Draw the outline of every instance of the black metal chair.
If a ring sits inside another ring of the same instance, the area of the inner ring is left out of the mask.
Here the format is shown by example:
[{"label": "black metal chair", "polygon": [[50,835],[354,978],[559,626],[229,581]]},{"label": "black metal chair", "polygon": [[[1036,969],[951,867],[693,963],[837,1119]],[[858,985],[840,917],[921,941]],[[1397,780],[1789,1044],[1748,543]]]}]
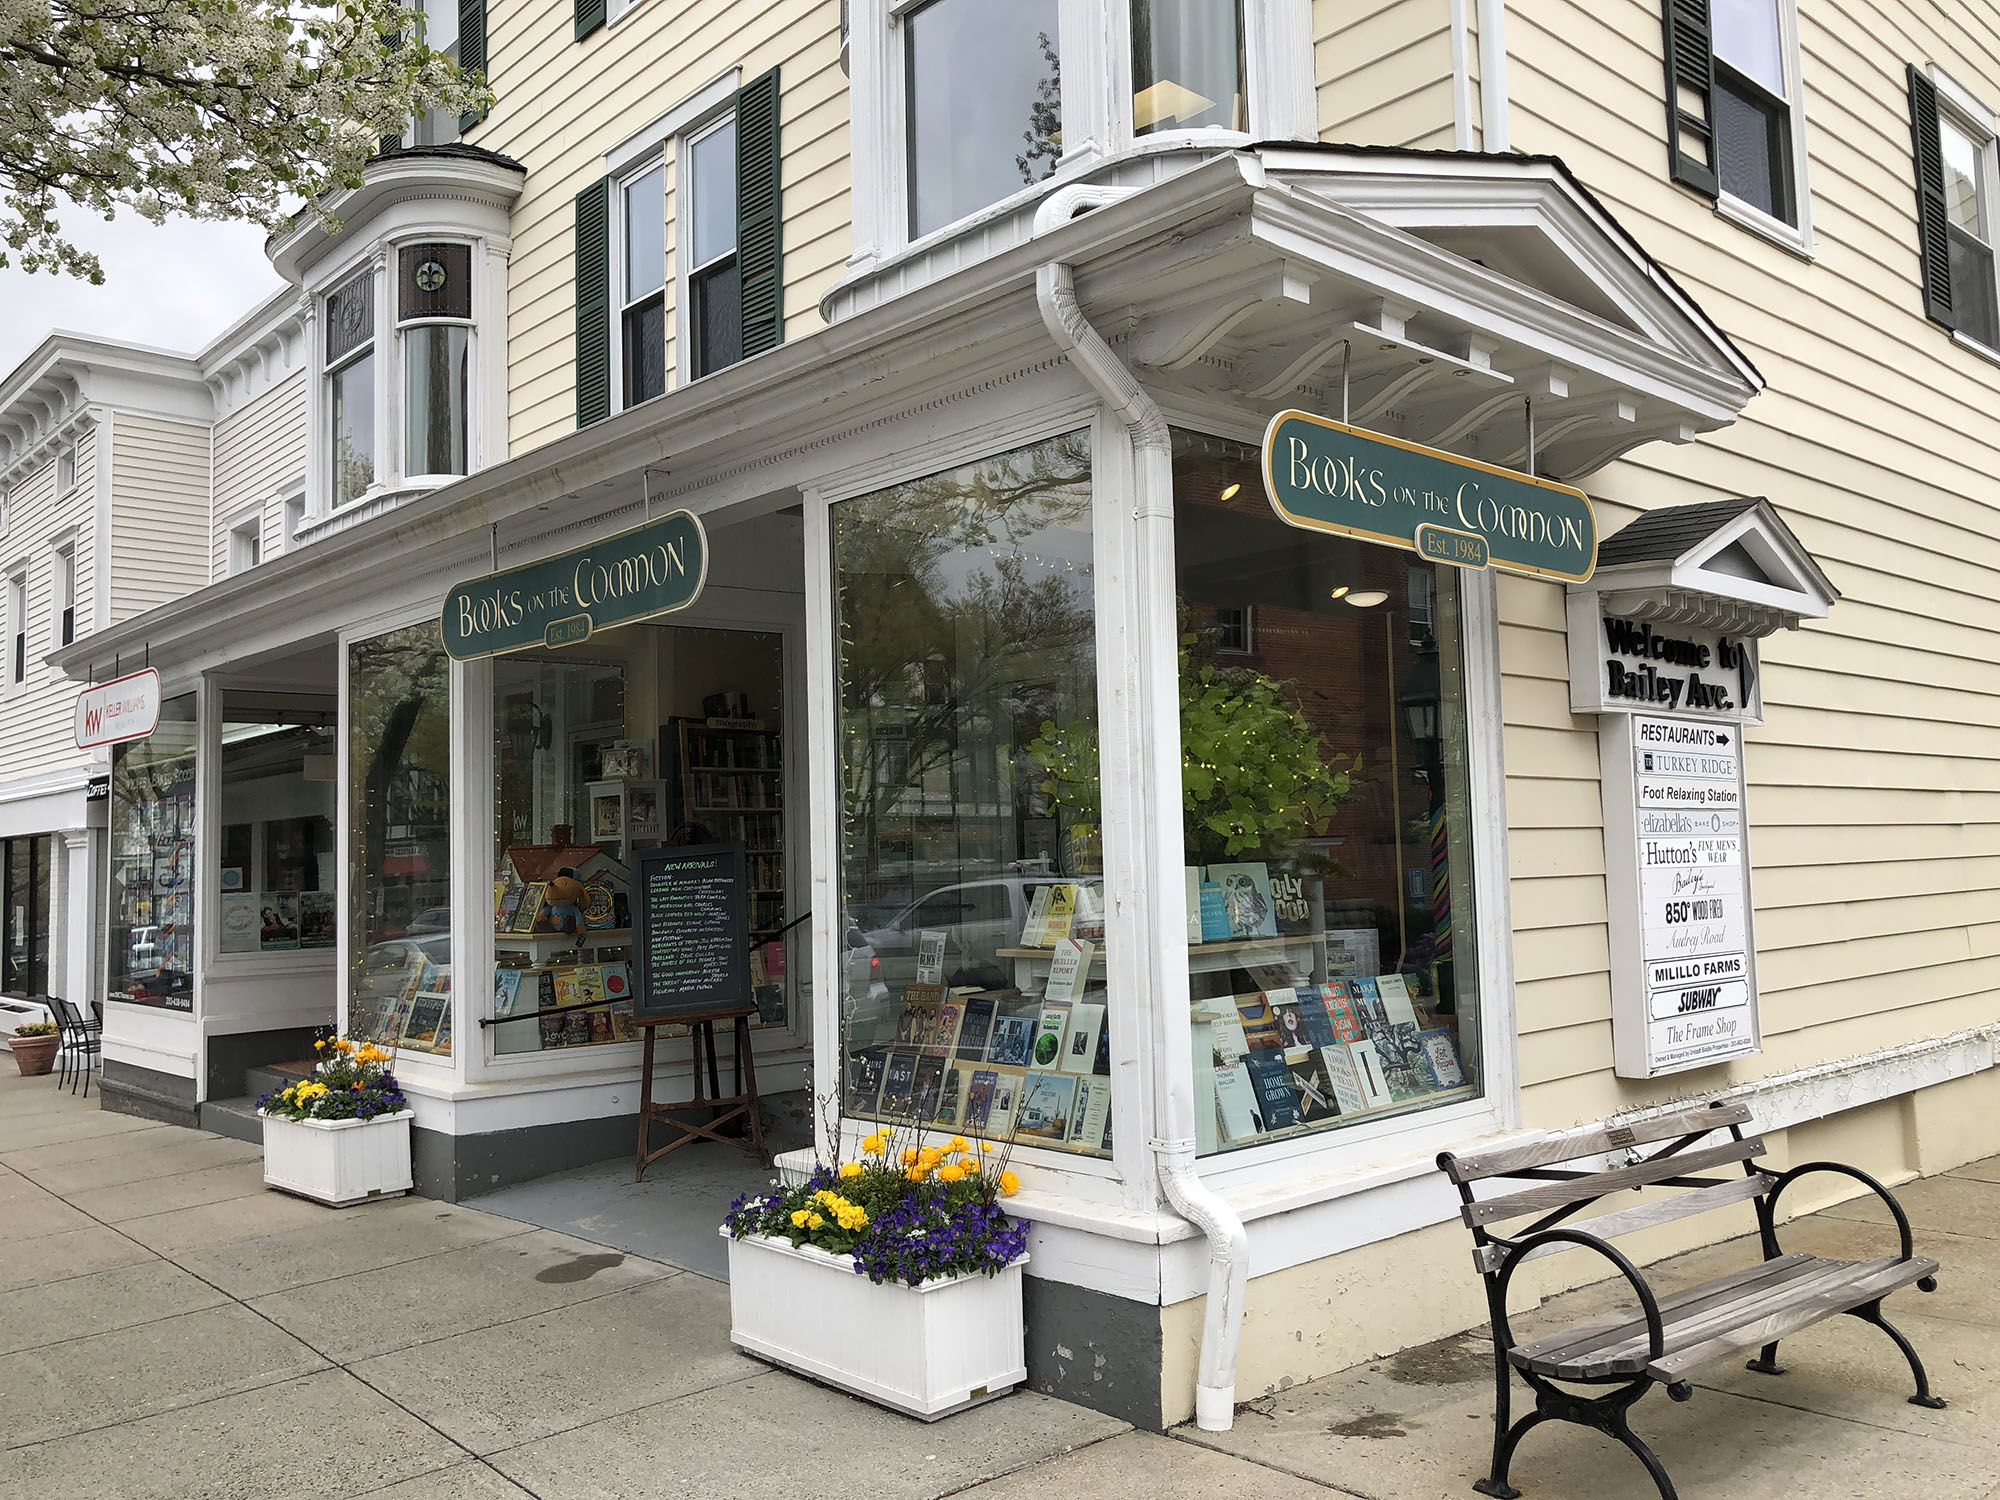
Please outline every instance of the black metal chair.
[{"label": "black metal chair", "polygon": [[61,1038],[59,1053],[60,1065],[57,1086],[68,1085],[72,1093],[77,1092],[77,1079],[81,1077],[83,1097],[87,1097],[92,1058],[101,1055],[102,1016],[94,1005],[92,1021],[86,1021],[78,1010],[66,1000],[52,996],[35,997],[49,1009],[56,1020]]}]

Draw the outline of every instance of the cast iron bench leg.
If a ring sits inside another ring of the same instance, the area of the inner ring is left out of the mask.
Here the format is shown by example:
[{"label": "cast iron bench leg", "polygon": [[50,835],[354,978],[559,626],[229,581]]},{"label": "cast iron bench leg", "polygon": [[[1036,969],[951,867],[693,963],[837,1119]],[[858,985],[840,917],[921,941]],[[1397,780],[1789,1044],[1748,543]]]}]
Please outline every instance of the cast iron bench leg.
[{"label": "cast iron bench leg", "polygon": [[1909,1364],[1917,1386],[1916,1394],[1908,1399],[1910,1404],[1932,1409],[1944,1409],[1947,1405],[1947,1401],[1930,1393],[1926,1373],[1918,1353],[1905,1335],[1884,1317],[1880,1299],[1849,1311],[1850,1315],[1879,1328],[1886,1333],[1902,1352]]},{"label": "cast iron bench leg", "polygon": [[1774,1342],[1763,1346],[1758,1357],[1746,1362],[1746,1370],[1775,1376],[1785,1374],[1785,1368],[1777,1363],[1778,1343]]}]

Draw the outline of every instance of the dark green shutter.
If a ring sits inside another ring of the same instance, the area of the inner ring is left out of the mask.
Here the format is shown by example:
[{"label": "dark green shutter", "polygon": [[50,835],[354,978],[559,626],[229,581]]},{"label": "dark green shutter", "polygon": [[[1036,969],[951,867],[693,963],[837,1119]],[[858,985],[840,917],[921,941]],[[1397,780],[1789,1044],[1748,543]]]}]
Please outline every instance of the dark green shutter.
[{"label": "dark green shutter", "polygon": [[[1709,0],[1663,0],[1666,112],[1671,179],[1712,198],[1719,194],[1714,128],[1712,33]],[[1683,93],[1699,104],[1699,115],[1683,107]],[[1684,147],[1691,141],[1702,153],[1696,156]]]},{"label": "dark green shutter", "polygon": [[610,412],[610,349],[609,178],[600,178],[575,196],[576,418],[578,429],[604,419]]},{"label": "dark green shutter", "polygon": [[1948,328],[1956,327],[1950,261],[1949,219],[1945,189],[1940,121],[1935,85],[1912,64],[1907,71],[1924,308],[1926,316]]},{"label": "dark green shutter", "polygon": [[738,264],[740,284],[741,353],[746,359],[783,342],[782,205],[779,71],[775,68],[742,86],[736,97],[738,215]]},{"label": "dark green shutter", "polygon": [[574,0],[574,39],[579,42],[606,24],[606,0]]},{"label": "dark green shutter", "polygon": [[[459,13],[458,60],[461,71],[468,75],[484,75],[487,67],[487,48],[485,0],[458,0]],[[461,116],[459,127],[462,135],[480,122],[483,117],[483,113],[469,112]]]}]

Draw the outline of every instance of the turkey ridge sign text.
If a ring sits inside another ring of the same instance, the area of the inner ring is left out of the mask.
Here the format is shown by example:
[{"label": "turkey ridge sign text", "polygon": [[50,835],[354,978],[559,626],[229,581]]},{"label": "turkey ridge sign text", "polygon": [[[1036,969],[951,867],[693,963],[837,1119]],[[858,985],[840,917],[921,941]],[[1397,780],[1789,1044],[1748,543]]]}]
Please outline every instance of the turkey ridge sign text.
[{"label": "turkey ridge sign text", "polygon": [[[1499,569],[1578,582],[1588,579],[1596,566],[1597,532],[1591,503],[1582,491],[1290,409],[1272,418],[1262,448],[1267,496],[1280,519],[1301,528],[1351,536],[1420,553],[1436,560],[1482,566],[1483,551]],[[1456,535],[1463,547],[1447,546]]]},{"label": "turkey ridge sign text", "polygon": [[586,640],[594,631],[674,612],[694,603],[705,583],[708,555],[704,530],[695,514],[683,510],[572,551],[461,583],[446,595],[440,621],[445,650],[456,660],[472,660],[533,646],[561,647]]}]

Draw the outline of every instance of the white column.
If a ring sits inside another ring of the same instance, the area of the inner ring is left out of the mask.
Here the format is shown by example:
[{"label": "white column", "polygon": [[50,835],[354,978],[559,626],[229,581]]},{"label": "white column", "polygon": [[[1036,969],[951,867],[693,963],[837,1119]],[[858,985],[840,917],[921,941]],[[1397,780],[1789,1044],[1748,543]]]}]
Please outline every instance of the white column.
[{"label": "white column", "polygon": [[62,875],[59,899],[52,870],[52,900],[60,899],[61,971],[50,975],[50,992],[64,997],[88,1014],[88,1002],[95,997],[92,959],[97,922],[92,894],[95,888],[92,834],[89,829],[65,830],[59,837],[58,865]]}]

